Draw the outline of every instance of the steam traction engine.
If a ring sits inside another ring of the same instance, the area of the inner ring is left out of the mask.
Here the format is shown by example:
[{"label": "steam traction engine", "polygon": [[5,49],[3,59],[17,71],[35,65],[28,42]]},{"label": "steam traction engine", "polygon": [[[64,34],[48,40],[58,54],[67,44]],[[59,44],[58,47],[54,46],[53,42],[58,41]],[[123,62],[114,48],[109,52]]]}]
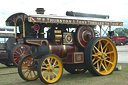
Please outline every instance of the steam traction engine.
[{"label": "steam traction engine", "polygon": [[[12,25],[11,20],[14,19],[13,21],[18,20],[18,18],[23,19],[17,23],[22,25],[23,30],[22,32],[23,36],[22,41],[26,44],[30,46],[30,54],[32,55],[28,55],[22,58],[19,63],[18,68],[18,72],[21,78],[27,81],[32,81],[38,79],[38,78],[45,83],[53,83],[57,82],[60,78],[63,72],[63,68],[70,73],[74,74],[79,73],[83,73],[87,71],[87,70],[91,73],[95,75],[107,75],[112,73],[116,65],[117,61],[117,52],[115,47],[111,40],[105,37],[95,37],[94,29],[96,25],[100,25],[100,26],[104,25],[113,26],[122,26],[122,22],[113,21],[115,22],[108,20],[110,19],[102,19],[107,17],[109,16],[99,15],[95,15],[87,16],[90,17],[95,17],[95,19],[89,18],[83,17],[79,17],[80,13],[68,12],[67,13],[68,16],[60,16],[48,15],[50,16],[42,15],[29,15],[29,16],[23,13],[18,13],[13,15],[13,18],[8,19],[7,23]],[[96,18],[103,18],[97,20]],[[71,32],[71,29],[75,29],[73,30]],[[44,31],[47,29],[47,32]]]}]

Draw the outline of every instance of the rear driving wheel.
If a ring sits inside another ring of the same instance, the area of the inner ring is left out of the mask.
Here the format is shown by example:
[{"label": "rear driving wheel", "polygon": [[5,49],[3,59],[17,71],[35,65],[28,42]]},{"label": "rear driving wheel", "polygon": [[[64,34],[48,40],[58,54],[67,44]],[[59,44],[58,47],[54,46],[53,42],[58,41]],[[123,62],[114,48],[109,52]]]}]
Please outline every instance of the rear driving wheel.
[{"label": "rear driving wheel", "polygon": [[50,55],[47,55],[41,58],[40,62],[39,60],[38,69],[38,73],[40,80],[44,82],[45,83],[50,83],[48,84],[53,83],[54,83],[58,81],[61,77],[63,72],[63,67],[62,62],[58,56],[52,54],[48,54]]},{"label": "rear driving wheel", "polygon": [[111,40],[107,38],[103,37],[99,38],[94,38],[88,42],[87,46],[85,48],[85,62],[87,67],[89,71],[90,72],[95,75],[107,75],[112,73],[116,65],[117,61],[117,51],[115,46]]},{"label": "rear driving wheel", "polygon": [[37,68],[34,64],[32,60],[32,57],[29,55],[24,57],[20,60],[18,67],[18,72],[21,78],[27,81],[33,81],[37,79],[38,79]]}]

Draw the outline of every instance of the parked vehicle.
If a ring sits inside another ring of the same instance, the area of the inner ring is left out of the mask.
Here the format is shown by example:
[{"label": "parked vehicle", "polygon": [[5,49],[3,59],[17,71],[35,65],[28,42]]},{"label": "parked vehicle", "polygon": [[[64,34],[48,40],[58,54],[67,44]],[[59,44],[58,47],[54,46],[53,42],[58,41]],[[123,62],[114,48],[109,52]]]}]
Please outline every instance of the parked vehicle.
[{"label": "parked vehicle", "polygon": [[[70,73],[74,74],[79,73],[83,73],[87,71],[87,70],[94,75],[105,76],[103,75],[108,75],[112,73],[116,65],[117,61],[117,53],[116,48],[112,41],[108,38],[104,37],[95,37],[94,29],[93,29],[96,25],[100,25],[117,26],[122,26],[123,22],[116,21],[112,21],[108,19],[104,19],[109,16],[101,15],[94,15],[93,14],[93,18],[80,17],[80,15],[83,16],[83,13],[67,12],[67,16],[44,15],[43,14],[39,15],[28,15],[24,13],[17,13],[10,16],[6,21],[7,25],[11,26],[15,26],[15,31],[16,29],[15,35],[16,41],[19,43],[30,46],[30,55],[28,55],[22,58],[19,63],[18,68],[18,72],[21,78],[27,81],[33,81],[39,78],[45,83],[54,83],[58,81],[61,77],[63,72],[63,68]],[[17,37],[17,28],[19,28],[20,32],[21,38]],[[42,13],[41,8],[38,13]],[[69,30],[72,29],[76,29],[72,31]],[[47,38],[43,37],[47,35]],[[44,31],[47,29],[49,31]],[[92,15],[90,16],[87,17],[91,17]],[[101,18],[103,19],[98,19]]]},{"label": "parked vehicle", "polygon": [[116,45],[125,45],[127,42],[127,36],[112,36],[112,38],[111,36],[112,40],[115,44]]},{"label": "parked vehicle", "polygon": [[5,31],[4,33],[4,31],[0,31],[0,41],[1,39],[0,46],[0,63],[5,64],[7,66],[18,66],[18,63],[21,58],[22,57],[28,54],[30,54],[30,47],[26,45],[20,44],[22,43],[17,43],[17,42],[14,36],[15,36],[15,33],[10,31],[9,33],[9,31]]},{"label": "parked vehicle", "polygon": [[[9,60],[11,59],[10,56],[11,50],[12,50],[16,43],[14,36],[14,33],[13,32],[9,32],[9,31],[5,33],[6,32],[0,31],[0,63],[5,64],[7,66],[12,66],[13,65],[11,61]],[[15,43],[15,44],[14,45],[14,43]]]}]

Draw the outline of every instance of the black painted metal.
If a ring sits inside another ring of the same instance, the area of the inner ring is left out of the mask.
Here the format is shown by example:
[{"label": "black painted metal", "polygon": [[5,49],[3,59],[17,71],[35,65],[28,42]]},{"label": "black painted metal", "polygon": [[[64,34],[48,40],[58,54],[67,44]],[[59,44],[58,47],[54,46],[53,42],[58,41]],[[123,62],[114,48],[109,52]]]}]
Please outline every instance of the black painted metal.
[{"label": "black painted metal", "polygon": [[31,46],[30,48],[30,52],[33,58],[35,59],[41,57],[42,57],[47,54],[49,54],[49,46]]},{"label": "black painted metal", "polygon": [[81,17],[85,17],[98,18],[109,19],[109,15],[103,15],[95,14],[83,13],[70,11],[67,11],[66,14],[68,16],[74,16]]}]

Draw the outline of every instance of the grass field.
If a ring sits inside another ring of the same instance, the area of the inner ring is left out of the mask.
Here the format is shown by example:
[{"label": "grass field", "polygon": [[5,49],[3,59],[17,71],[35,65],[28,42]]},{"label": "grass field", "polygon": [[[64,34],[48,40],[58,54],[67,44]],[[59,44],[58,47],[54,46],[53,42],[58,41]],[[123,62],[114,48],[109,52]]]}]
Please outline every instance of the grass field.
[{"label": "grass field", "polygon": [[[94,76],[88,72],[87,72],[83,74],[70,74],[64,70],[62,77],[59,82],[58,82],[54,84],[51,85],[128,85],[128,64],[117,64],[122,66],[122,70],[120,71],[114,71],[111,75],[105,76]],[[40,81],[40,79],[35,80],[37,81],[27,82],[20,78],[20,77],[17,71],[17,68],[13,67],[11,68],[5,66],[1,64],[0,65],[0,85],[45,85],[44,83]],[[7,75],[6,73],[11,73]]]}]

